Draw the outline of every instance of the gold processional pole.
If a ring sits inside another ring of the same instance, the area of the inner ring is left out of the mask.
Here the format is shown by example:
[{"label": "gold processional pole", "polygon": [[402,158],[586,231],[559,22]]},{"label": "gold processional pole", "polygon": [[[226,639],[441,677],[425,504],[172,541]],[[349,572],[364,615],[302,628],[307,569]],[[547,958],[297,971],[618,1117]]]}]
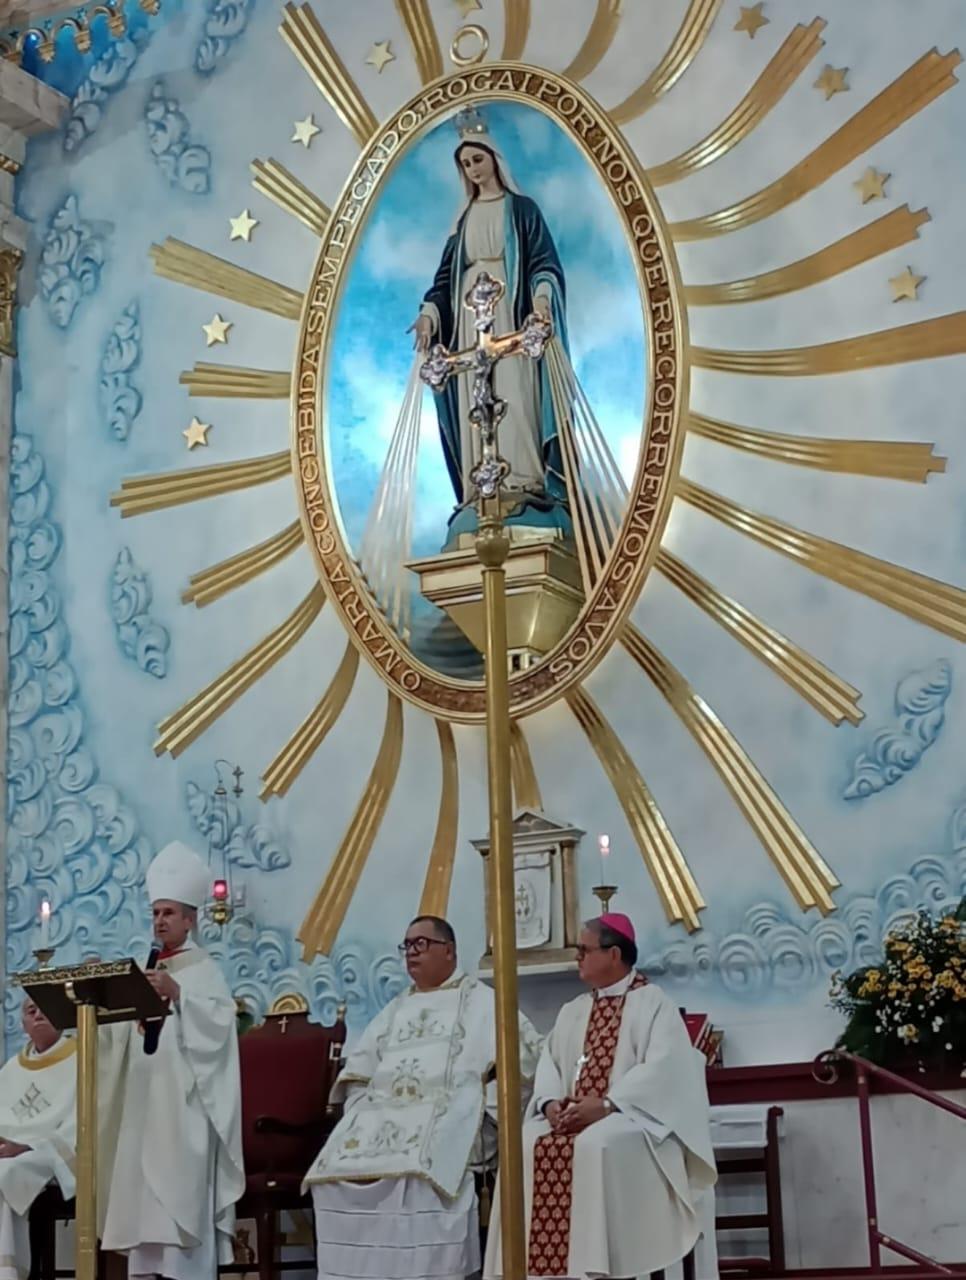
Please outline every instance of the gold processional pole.
[{"label": "gold processional pole", "polygon": [[478,346],[455,354],[435,345],[420,370],[421,379],[437,393],[458,373],[473,373],[470,420],[480,433],[480,460],[470,474],[477,493],[478,527],[475,548],[482,568],[485,626],[486,716],[491,892],[494,909],[493,957],[496,1005],[499,1168],[502,1239],[502,1273],[505,1280],[526,1280],[527,1268],[523,1178],[514,866],[513,862],[507,621],[504,566],[510,545],[504,525],[500,489],[511,468],[498,452],[497,431],[507,405],[495,396],[493,381],[496,364],[504,357],[518,355],[539,359],[553,331],[549,321],[531,313],[520,331],[495,338],[492,332],[496,305],[505,291],[504,284],[483,271],[465,298],[466,306],[474,313]]},{"label": "gold processional pole", "polygon": [[77,1009],[77,1029],[78,1033],[76,1110],[77,1116],[76,1177],[76,1211],[75,1228],[76,1250],[75,1272],[77,1280],[97,1280],[97,1134],[98,1126],[97,1103],[97,1066],[98,1032],[97,1009],[93,1003],[79,1001]]}]

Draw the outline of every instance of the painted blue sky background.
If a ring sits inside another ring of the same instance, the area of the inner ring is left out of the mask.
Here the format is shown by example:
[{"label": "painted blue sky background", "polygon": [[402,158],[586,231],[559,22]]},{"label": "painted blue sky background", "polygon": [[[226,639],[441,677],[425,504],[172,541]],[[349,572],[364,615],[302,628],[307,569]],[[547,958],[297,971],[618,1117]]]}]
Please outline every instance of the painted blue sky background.
[{"label": "painted blue sky background", "polygon": [[[464,199],[453,157],[458,138],[452,117],[434,128],[408,150],[386,181],[361,236],[338,310],[328,380],[327,418],[331,461],[345,529],[357,549],[412,366],[412,336],[405,331],[413,322]],[[554,238],[566,274],[570,346],[575,368],[612,450],[629,482],[637,462],[645,388],[644,320],[632,258],[616,211],[581,151],[562,130],[537,110],[520,104],[493,103],[483,108],[488,128],[507,159],[517,188],[538,202]],[[414,527],[414,555],[434,554],[442,545],[454,498],[442,456],[432,395],[424,394]]]}]

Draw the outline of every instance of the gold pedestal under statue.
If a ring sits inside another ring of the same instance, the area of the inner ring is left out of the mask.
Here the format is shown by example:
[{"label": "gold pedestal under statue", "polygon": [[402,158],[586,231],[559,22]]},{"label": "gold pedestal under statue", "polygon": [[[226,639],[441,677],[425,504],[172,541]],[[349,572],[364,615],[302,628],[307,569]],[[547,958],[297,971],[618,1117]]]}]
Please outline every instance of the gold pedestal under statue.
[{"label": "gold pedestal under statue", "polygon": [[[522,671],[554,648],[576,619],[584,600],[578,561],[571,541],[552,529],[508,525],[509,549],[505,565],[509,672]],[[485,618],[483,579],[474,534],[462,534],[455,550],[408,562],[407,567],[419,575],[421,595],[443,610],[481,653],[485,651]]]}]

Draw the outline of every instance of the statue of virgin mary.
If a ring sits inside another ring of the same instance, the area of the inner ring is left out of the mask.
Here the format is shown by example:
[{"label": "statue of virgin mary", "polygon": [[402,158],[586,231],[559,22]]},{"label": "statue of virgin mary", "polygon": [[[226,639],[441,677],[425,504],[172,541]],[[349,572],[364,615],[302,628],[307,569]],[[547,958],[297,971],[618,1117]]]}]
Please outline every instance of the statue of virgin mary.
[{"label": "statue of virgin mary", "polygon": [[[460,139],[453,158],[464,189],[464,200],[415,324],[417,350],[426,351],[433,341],[455,351],[476,345],[473,317],[463,300],[482,269],[503,281],[507,288],[496,309],[494,332],[498,335],[520,329],[527,314],[535,311],[552,320],[555,339],[567,350],[565,278],[552,236],[537,202],[518,191],[505,157],[476,109],[465,109],[455,118]],[[571,530],[556,414],[546,362],[517,357],[501,360],[495,371],[495,391],[508,407],[499,429],[499,452],[511,466],[503,496],[518,500],[506,523]],[[460,533],[475,528],[474,491],[469,474],[479,458],[479,435],[469,422],[469,378],[453,378],[435,397],[443,452],[458,505],[449,526],[449,543]]]}]

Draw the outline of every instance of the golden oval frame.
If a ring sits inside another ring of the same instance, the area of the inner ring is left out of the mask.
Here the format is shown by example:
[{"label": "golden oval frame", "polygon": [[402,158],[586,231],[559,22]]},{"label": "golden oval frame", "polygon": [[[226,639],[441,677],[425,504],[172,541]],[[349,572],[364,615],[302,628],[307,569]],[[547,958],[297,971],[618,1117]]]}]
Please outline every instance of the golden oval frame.
[{"label": "golden oval frame", "polygon": [[485,719],[484,681],[457,680],[440,674],[416,658],[386,620],[362,578],[344,536],[329,474],[323,394],[333,321],[359,231],[384,179],[408,146],[441,118],[470,102],[516,101],[538,109],[564,129],[580,148],[613,200],[631,246],[646,320],[647,383],[639,461],[621,528],[599,579],[572,627],[552,652],[510,681],[511,714],[518,719],[547,706],[588,674],[611,646],[655,559],[670,508],[683,442],[689,383],[689,352],[686,314],[677,262],[661,209],[630,146],[602,108],[578,85],[555,73],[520,63],[498,62],[456,72],[431,83],[379,127],[359,157],[329,220],[303,305],[292,395],[292,452],[301,519],[328,597],[356,645],[394,693],[432,714],[453,722],[478,723]]}]

